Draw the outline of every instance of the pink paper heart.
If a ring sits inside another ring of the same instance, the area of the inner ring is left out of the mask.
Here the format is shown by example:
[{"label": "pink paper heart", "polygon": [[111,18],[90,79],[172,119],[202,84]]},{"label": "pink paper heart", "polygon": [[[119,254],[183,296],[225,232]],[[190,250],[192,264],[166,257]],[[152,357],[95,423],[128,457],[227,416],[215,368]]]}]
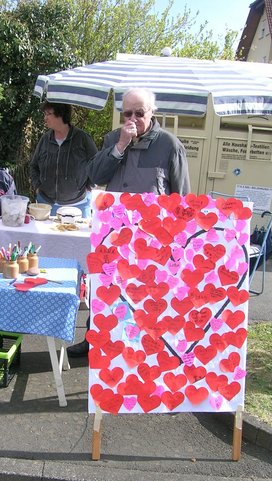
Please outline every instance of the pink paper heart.
[{"label": "pink paper heart", "polygon": [[103,271],[104,271],[106,275],[111,276],[112,276],[116,269],[116,263],[114,262],[110,262],[112,263],[104,263],[102,267],[103,267]]},{"label": "pink paper heart", "polygon": [[123,216],[125,212],[125,206],[121,204],[117,205],[114,205],[112,210],[114,215],[114,216],[119,217],[123,217]]},{"label": "pink paper heart", "polygon": [[167,279],[168,275],[166,271],[160,271],[159,269],[157,270],[156,270],[155,274],[155,278],[157,283],[163,282]]},{"label": "pink paper heart", "polygon": [[165,390],[164,386],[160,385],[158,385],[155,390],[152,394],[157,395],[160,397],[161,397],[161,396]]},{"label": "pink paper heart", "polygon": [[124,401],[123,402],[124,406],[128,411],[132,411],[135,405],[136,405],[137,399],[136,397],[124,397]]},{"label": "pink paper heart", "polygon": [[194,220],[192,220],[188,222],[186,226],[186,231],[191,234],[194,234],[196,232],[197,228],[198,227],[196,221]]},{"label": "pink paper heart", "polygon": [[101,222],[108,223],[110,220],[112,216],[112,213],[109,211],[98,211],[98,216]]},{"label": "pink paper heart", "polygon": [[191,353],[186,353],[181,356],[181,357],[183,361],[186,366],[191,366],[193,365],[195,356],[193,352],[189,352]]},{"label": "pink paper heart", "polygon": [[126,333],[129,340],[131,340],[138,336],[140,332],[140,328],[136,325],[134,325],[128,324],[125,328]]},{"label": "pink paper heart", "polygon": [[178,340],[177,346],[177,350],[180,352],[184,352],[186,349],[188,344],[186,340],[184,339],[182,340]]},{"label": "pink paper heart", "polygon": [[219,238],[218,234],[217,233],[216,229],[212,228],[206,233],[205,239],[206,241],[213,242],[217,242]]},{"label": "pink paper heart", "polygon": [[248,269],[248,263],[244,262],[240,263],[239,263],[237,271],[239,275],[243,275]]},{"label": "pink paper heart", "polygon": [[174,248],[172,250],[172,256],[175,262],[176,261],[177,261],[181,259],[182,258],[184,258],[184,249],[180,247],[174,246]]},{"label": "pink paper heart", "polygon": [[180,267],[180,263],[178,262],[173,261],[169,261],[167,264],[167,266],[171,274],[173,275],[177,274],[177,271],[178,273]]},{"label": "pink paper heart", "polygon": [[122,218],[115,217],[111,219],[110,224],[113,229],[118,230],[119,230],[123,223],[123,222]]},{"label": "pink paper heart", "polygon": [[154,193],[145,193],[144,195],[143,193],[143,197],[144,203],[148,206],[153,205],[155,203],[156,197]]},{"label": "pink paper heart", "polygon": [[235,230],[226,228],[224,231],[224,236],[227,242],[229,242],[234,239],[236,235],[236,231]]},{"label": "pink paper heart", "polygon": [[110,223],[106,224],[102,224],[101,228],[100,229],[100,233],[103,237],[105,236],[109,233],[110,229]]},{"label": "pink paper heart", "polygon": [[194,238],[192,241],[192,245],[195,251],[198,252],[202,247],[204,243],[203,239],[199,238]]},{"label": "pink paper heart", "polygon": [[98,299],[93,299],[91,303],[93,313],[95,314],[101,312],[105,307],[105,306],[104,302]]},{"label": "pink paper heart", "polygon": [[94,247],[96,247],[101,244],[103,237],[103,235],[94,233],[91,233],[90,237],[91,245]]},{"label": "pink paper heart", "polygon": [[248,240],[248,234],[244,233],[243,233],[241,234],[240,234],[238,238],[238,242],[240,245],[244,245]]},{"label": "pink paper heart", "polygon": [[109,287],[112,284],[113,280],[112,276],[108,276],[104,274],[100,274],[99,277],[99,279],[101,282],[105,287]]},{"label": "pink paper heart", "polygon": [[188,249],[185,251],[185,255],[188,262],[191,262],[195,254],[194,250],[192,249]]},{"label": "pink paper heart", "polygon": [[220,318],[215,318],[213,317],[210,321],[210,325],[212,330],[215,332],[216,332],[221,328],[223,324],[223,320]]},{"label": "pink paper heart", "polygon": [[226,221],[227,217],[227,216],[223,214],[224,213],[220,211],[218,214],[218,217],[220,221],[224,223]]},{"label": "pink paper heart", "polygon": [[114,313],[118,319],[124,319],[125,316],[127,312],[127,305],[122,303],[123,304],[120,304],[115,308]]},{"label": "pink paper heart", "polygon": [[213,396],[211,396],[209,400],[210,404],[211,405],[213,409],[219,410],[221,407],[223,403],[223,397],[220,395],[219,395],[215,397]]},{"label": "pink paper heart", "polygon": [[189,289],[189,287],[184,285],[185,286],[182,286],[177,289],[176,296],[179,299],[177,300],[182,300],[187,296]]},{"label": "pink paper heart", "polygon": [[122,256],[126,259],[128,259],[131,251],[130,250],[128,245],[125,244],[121,246],[120,245],[119,250]]},{"label": "pink paper heart", "polygon": [[128,280],[127,282],[127,280],[123,280],[119,275],[115,277],[117,278],[115,279],[117,284],[119,285],[124,289],[126,288]]},{"label": "pink paper heart", "polygon": [[137,261],[137,265],[141,270],[145,269],[145,268],[148,264],[148,260],[146,259],[138,259]]},{"label": "pink paper heart", "polygon": [[247,373],[247,372],[238,366],[234,368],[234,374],[233,379],[235,380],[239,380],[245,377]]},{"label": "pink paper heart", "polygon": [[237,245],[235,246],[231,249],[230,254],[231,257],[235,257],[235,259],[237,259],[241,257],[244,258],[244,254],[243,249],[242,249]]},{"label": "pink paper heart", "polygon": [[229,270],[235,266],[236,264],[236,258],[234,257],[230,257],[230,259],[227,259],[229,260],[225,263],[225,267]]},{"label": "pink paper heart", "polygon": [[246,221],[244,220],[239,220],[239,219],[234,222],[234,223],[236,230],[240,232],[243,231],[246,226]]},{"label": "pink paper heart", "polygon": [[171,276],[169,276],[167,282],[170,288],[171,289],[175,288],[180,282],[179,278]]},{"label": "pink paper heart", "polygon": [[187,241],[187,236],[185,232],[184,232],[177,234],[174,238],[176,242],[180,245],[184,247]]},{"label": "pink paper heart", "polygon": [[209,273],[208,273],[206,277],[205,276],[205,280],[208,284],[209,283],[215,284],[217,282],[218,278],[217,274],[213,271]]}]

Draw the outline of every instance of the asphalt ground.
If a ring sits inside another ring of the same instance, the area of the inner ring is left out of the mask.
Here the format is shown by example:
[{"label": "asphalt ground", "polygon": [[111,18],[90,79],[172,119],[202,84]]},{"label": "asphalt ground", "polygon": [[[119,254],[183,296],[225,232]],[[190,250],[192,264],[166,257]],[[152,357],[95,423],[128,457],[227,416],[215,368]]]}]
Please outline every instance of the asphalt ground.
[{"label": "asphalt ground", "polygon": [[[272,480],[272,427],[261,423],[252,417],[244,416],[242,451],[240,462],[232,461],[232,431],[233,421],[228,414],[215,415],[206,413],[200,414],[181,413],[173,415],[161,414],[103,416],[101,458],[98,462],[91,458],[93,422],[93,415],[89,415],[87,406],[88,376],[87,358],[70,359],[71,369],[62,373],[68,404],[66,408],[59,407],[45,337],[24,335],[20,368],[8,387],[0,389],[0,427],[1,431],[0,454],[0,481],[48,480],[56,481],[166,481],[202,481],[207,479],[219,481],[231,480],[248,481]],[[269,264],[266,279],[265,292],[260,296],[250,298],[249,307],[250,322],[258,320],[271,321],[271,298],[272,270]],[[83,339],[88,311],[80,310],[76,332],[76,342]],[[258,282],[260,275],[258,271],[254,282]]]}]

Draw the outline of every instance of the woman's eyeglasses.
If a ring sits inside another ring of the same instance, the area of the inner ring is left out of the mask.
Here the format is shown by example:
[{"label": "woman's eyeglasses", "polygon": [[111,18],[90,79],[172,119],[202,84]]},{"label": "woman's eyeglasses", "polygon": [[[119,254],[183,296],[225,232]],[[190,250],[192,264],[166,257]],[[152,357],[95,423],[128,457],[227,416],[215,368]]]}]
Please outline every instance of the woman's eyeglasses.
[{"label": "woman's eyeglasses", "polygon": [[136,118],[143,118],[144,116],[147,112],[148,111],[140,110],[131,111],[133,110],[128,110],[123,112],[124,117],[128,118],[132,117],[133,113],[134,114]]}]

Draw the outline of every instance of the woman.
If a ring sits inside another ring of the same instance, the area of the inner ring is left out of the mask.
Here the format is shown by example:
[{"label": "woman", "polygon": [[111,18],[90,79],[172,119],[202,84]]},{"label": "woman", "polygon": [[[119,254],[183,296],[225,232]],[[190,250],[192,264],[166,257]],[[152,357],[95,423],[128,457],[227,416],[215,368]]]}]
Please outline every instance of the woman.
[{"label": "woman", "polygon": [[36,193],[36,201],[42,203],[48,203],[52,205],[51,215],[55,215],[58,208],[66,205],[78,207],[82,212],[83,217],[90,217],[90,193],[91,183],[87,174],[87,164],[90,159],[97,151],[96,146],[91,136],[82,130],[76,127],[71,125],[71,106],[67,104],[54,103],[50,103],[46,101],[43,105],[43,109],[46,126],[49,130],[43,134],[37,146],[30,165],[30,169],[31,181]]}]

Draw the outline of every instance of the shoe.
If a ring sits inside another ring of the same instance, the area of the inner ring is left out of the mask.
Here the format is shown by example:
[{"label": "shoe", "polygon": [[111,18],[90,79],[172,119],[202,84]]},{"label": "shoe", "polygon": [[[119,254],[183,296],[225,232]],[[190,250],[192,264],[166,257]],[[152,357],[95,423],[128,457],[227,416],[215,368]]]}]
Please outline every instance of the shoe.
[{"label": "shoe", "polygon": [[89,343],[85,340],[83,340],[83,341],[77,344],[71,346],[67,348],[67,353],[69,357],[75,357],[73,358],[87,356],[89,349]]}]

